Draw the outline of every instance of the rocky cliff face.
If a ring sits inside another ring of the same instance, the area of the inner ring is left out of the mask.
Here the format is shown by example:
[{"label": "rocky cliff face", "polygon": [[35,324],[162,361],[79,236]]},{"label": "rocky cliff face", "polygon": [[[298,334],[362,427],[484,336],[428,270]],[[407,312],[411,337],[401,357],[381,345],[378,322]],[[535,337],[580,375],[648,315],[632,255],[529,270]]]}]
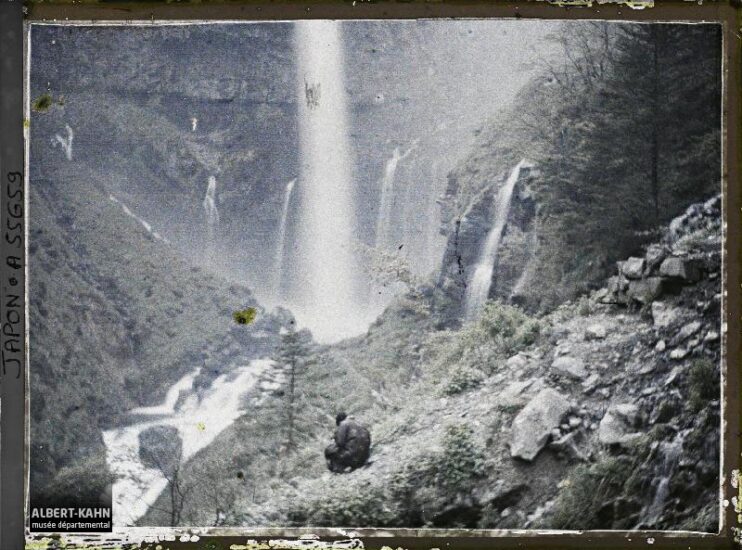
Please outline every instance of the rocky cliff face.
[{"label": "rocky cliff face", "polygon": [[[497,208],[497,196],[515,163],[511,165],[499,164],[500,172],[483,174],[463,167],[449,174],[447,190],[439,200],[442,210],[441,234],[448,236],[439,279],[440,285],[453,304],[453,315],[460,314],[465,300],[467,286],[479,260],[488,234],[492,228]],[[529,304],[534,272],[534,262],[538,248],[538,205],[533,189],[539,174],[537,168],[529,167],[522,170],[515,185],[492,276],[489,297],[507,303]],[[479,180],[479,189],[469,190],[468,197],[465,190],[471,187],[471,179]]]},{"label": "rocky cliff face", "polygon": [[[101,185],[151,223],[189,260],[248,284],[261,295],[273,286],[272,271],[286,184],[300,175],[297,106],[301,68],[296,66],[291,23],[243,25],[204,25],[140,28],[134,31],[118,27],[36,27],[32,33],[32,102],[48,94],[52,106],[34,114],[32,129],[32,177],[40,176],[63,157],[61,149],[49,143],[69,125],[74,133],[73,156],[104,167],[109,176]],[[386,163],[396,149],[412,151],[396,170],[392,237],[418,273],[427,274],[438,267],[443,241],[429,220],[437,217],[435,199],[445,184],[445,175],[468,145],[472,131],[501,89],[465,85],[479,74],[463,62],[459,81],[445,74],[452,54],[468,60],[468,49],[477,47],[468,34],[436,26],[369,22],[344,25],[346,87],[349,99],[354,170],[353,178],[360,241],[373,246],[380,189]],[[217,181],[216,205],[220,214],[216,260],[207,263],[203,253],[206,244],[203,200],[210,175]],[[444,54],[434,46],[443,36],[454,53]],[[457,119],[456,126],[440,123],[440,112]],[[288,237],[294,230],[295,216],[288,216]]]}]

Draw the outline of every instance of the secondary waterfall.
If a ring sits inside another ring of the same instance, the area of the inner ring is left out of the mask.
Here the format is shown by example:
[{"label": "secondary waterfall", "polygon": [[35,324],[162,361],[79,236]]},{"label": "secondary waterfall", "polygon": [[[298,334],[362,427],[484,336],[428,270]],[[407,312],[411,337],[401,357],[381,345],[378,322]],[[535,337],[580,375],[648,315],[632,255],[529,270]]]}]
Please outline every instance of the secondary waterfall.
[{"label": "secondary waterfall", "polygon": [[505,183],[499,190],[496,200],[496,209],[492,227],[489,232],[474,272],[466,291],[465,318],[472,321],[481,311],[488,297],[494,268],[502,235],[508,216],[514,187],[519,178],[521,169],[526,165],[526,160],[522,159],[513,169]]},{"label": "secondary waterfall", "polygon": [[392,209],[394,201],[394,184],[396,172],[399,162],[407,157],[414,150],[414,145],[403,154],[400,153],[399,147],[395,147],[391,158],[387,160],[382,181],[380,199],[376,225],[375,242],[376,247],[386,248],[392,245],[391,225]]},{"label": "secondary waterfall", "polygon": [[285,248],[286,231],[287,227],[288,217],[289,210],[294,187],[297,179],[290,180],[286,187],[282,209],[275,253],[275,268],[274,276],[275,280],[274,297],[279,299],[281,291],[281,283],[283,276],[283,263]]},{"label": "secondary waterfall", "polygon": [[203,202],[206,217],[207,233],[207,256],[210,262],[214,260],[216,232],[219,222],[219,213],[216,204],[216,180],[214,176],[210,176],[208,182],[207,190]]},{"label": "secondary waterfall", "polygon": [[299,128],[301,148],[300,202],[298,226],[298,256],[293,285],[298,303],[295,308],[299,321],[309,327],[317,339],[327,342],[362,332],[365,328],[360,287],[361,282],[355,242],[356,216],[353,198],[352,162],[349,139],[341,30],[341,21],[300,21],[295,23],[296,53],[298,64]]}]

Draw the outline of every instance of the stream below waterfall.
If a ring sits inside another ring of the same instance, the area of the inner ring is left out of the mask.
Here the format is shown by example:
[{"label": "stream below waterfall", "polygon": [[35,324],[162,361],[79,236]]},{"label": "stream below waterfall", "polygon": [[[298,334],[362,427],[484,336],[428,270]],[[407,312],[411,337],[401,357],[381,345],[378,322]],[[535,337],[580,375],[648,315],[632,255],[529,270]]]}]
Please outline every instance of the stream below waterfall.
[{"label": "stream below waterfall", "polygon": [[114,525],[119,526],[131,526],[148,511],[163,490],[167,488],[167,481],[158,469],[144,467],[139,457],[139,436],[145,429],[155,426],[174,426],[182,439],[182,460],[186,461],[209,444],[242,414],[244,406],[243,396],[254,387],[262,374],[274,365],[270,359],[257,359],[218,377],[200,397],[192,389],[192,384],[200,369],[188,373],[170,387],[162,404],[157,406],[136,408],[130,411],[131,424],[104,431],[103,436],[109,468],[116,478],[112,488]]}]

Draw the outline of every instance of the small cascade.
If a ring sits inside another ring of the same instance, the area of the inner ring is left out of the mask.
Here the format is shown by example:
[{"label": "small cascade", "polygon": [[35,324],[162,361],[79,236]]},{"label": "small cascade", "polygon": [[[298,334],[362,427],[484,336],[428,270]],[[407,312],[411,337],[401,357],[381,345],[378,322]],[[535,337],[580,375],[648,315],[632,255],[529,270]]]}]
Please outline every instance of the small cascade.
[{"label": "small cascade", "polygon": [[157,240],[170,244],[168,240],[156,231],[154,231],[152,225],[148,222],[137,215],[125,204],[112,195],[109,195],[109,200],[119,205],[124,213],[135,220],[150,234]]},{"label": "small cascade", "polygon": [[286,185],[279,227],[278,236],[276,242],[274,275],[275,281],[274,298],[280,298],[281,288],[281,284],[283,277],[283,262],[286,244],[285,243],[287,230],[288,216],[294,187],[296,183],[297,179],[293,179]]},{"label": "small cascade", "polygon": [[206,217],[207,233],[207,238],[206,242],[207,250],[207,256],[210,262],[214,260],[216,242],[216,233],[219,222],[219,213],[216,204],[216,180],[214,176],[210,176],[208,182],[207,190],[203,202]]},{"label": "small cascade", "polygon": [[400,153],[399,147],[395,147],[391,157],[387,160],[382,181],[379,208],[377,218],[375,238],[375,246],[378,248],[386,248],[393,246],[391,233],[392,221],[392,209],[394,201],[394,184],[396,172],[400,161],[404,160],[415,149],[416,143],[403,154]]},{"label": "small cascade", "polygon": [[655,488],[655,493],[651,504],[647,506],[640,516],[643,520],[642,523],[650,527],[655,526],[661,519],[669,492],[670,481],[677,468],[683,448],[685,438],[690,430],[684,430],[679,432],[671,442],[661,442],[659,448],[659,453],[662,458],[662,465],[659,476],[653,480],[652,484]]},{"label": "small cascade", "polygon": [[68,161],[72,161],[72,145],[74,134],[72,129],[67,123],[65,126],[67,136],[63,138],[60,134],[56,134],[51,142],[53,147],[59,145],[61,146]]},{"label": "small cascade", "polygon": [[492,227],[489,232],[474,272],[466,291],[465,316],[467,320],[474,320],[482,309],[488,297],[500,242],[509,214],[513,190],[519,178],[521,169],[527,165],[527,161],[523,158],[513,169],[508,178],[497,194],[496,203],[496,209]]},{"label": "small cascade", "polygon": [[191,131],[194,132],[197,130],[198,123],[198,119],[196,117],[192,117],[191,120]]}]

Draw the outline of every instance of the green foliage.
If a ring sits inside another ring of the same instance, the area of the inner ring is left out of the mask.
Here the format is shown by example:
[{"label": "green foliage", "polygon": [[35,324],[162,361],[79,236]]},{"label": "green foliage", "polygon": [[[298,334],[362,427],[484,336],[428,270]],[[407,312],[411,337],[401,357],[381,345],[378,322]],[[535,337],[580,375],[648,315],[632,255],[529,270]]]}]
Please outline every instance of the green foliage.
[{"label": "green foliage", "polygon": [[578,305],[578,311],[581,316],[586,316],[590,315],[591,311],[591,306],[589,297],[585,295],[582,295],[579,300]]},{"label": "green foliage", "polygon": [[368,482],[360,485],[344,483],[334,483],[331,489],[324,495],[312,495],[308,498],[301,498],[293,503],[289,516],[290,521],[302,526],[333,527],[339,526],[350,527],[374,527],[390,525],[394,519],[394,510],[389,504],[382,486]]},{"label": "green foliage", "polygon": [[479,319],[462,329],[460,339],[460,345],[466,350],[475,350],[493,369],[491,359],[508,357],[531,346],[536,342],[541,331],[541,322],[529,316],[516,306],[507,305],[493,301],[487,302]]},{"label": "green foliage", "polygon": [[713,362],[707,358],[700,358],[694,360],[691,364],[689,372],[689,399],[688,403],[690,407],[694,412],[698,412],[707,404],[709,400],[718,399],[720,395],[720,385],[719,374]]},{"label": "green foliage", "polygon": [[242,325],[247,325],[252,323],[255,319],[257,315],[257,309],[254,307],[250,307],[245,309],[233,312],[232,317],[235,323]]},{"label": "green foliage", "polygon": [[632,461],[624,457],[607,457],[602,460],[591,465],[578,465],[571,473],[557,499],[553,508],[551,526],[556,529],[584,530],[605,527],[600,521],[598,513],[602,506],[621,493],[624,483],[632,471]]},{"label": "green foliage", "polygon": [[484,379],[484,374],[477,369],[464,366],[457,366],[454,370],[451,376],[447,381],[443,389],[443,395],[455,395],[480,386]]},{"label": "green foliage", "polygon": [[536,263],[539,287],[527,290],[528,309],[550,309],[591,289],[613,270],[616,261],[640,250],[642,245],[656,239],[657,231],[689,205],[720,191],[720,37],[718,31],[705,26],[620,24],[600,22],[568,24],[549,37],[560,54],[539,62],[541,72],[523,88],[510,111],[484,133],[478,149],[455,175],[460,188],[456,200],[464,210],[485,186],[491,173],[505,171],[525,155],[536,164],[539,174],[533,187],[539,208],[537,223],[539,247]]},{"label": "green foliage", "polygon": [[301,331],[296,331],[293,326],[281,334],[281,341],[277,356],[277,363],[288,368],[288,382],[285,394],[285,405],[284,409],[286,432],[286,442],[285,446],[287,450],[294,450],[296,446],[296,435],[301,432],[298,425],[301,421],[299,412],[304,400],[302,393],[297,391],[297,387],[309,364],[310,351],[308,345],[310,338],[308,333]]},{"label": "green foliage", "polygon": [[466,424],[448,426],[443,442],[443,451],[438,461],[438,482],[440,486],[450,491],[465,491],[473,485],[474,481],[484,475],[485,467],[485,457],[481,446],[474,441],[472,429]]},{"label": "green foliage", "polygon": [[114,475],[109,471],[105,456],[105,450],[86,457],[78,462],[61,468],[54,480],[47,487],[42,500],[47,504],[57,503],[61,504],[73,502],[82,505],[97,505],[102,496],[114,481]]}]

